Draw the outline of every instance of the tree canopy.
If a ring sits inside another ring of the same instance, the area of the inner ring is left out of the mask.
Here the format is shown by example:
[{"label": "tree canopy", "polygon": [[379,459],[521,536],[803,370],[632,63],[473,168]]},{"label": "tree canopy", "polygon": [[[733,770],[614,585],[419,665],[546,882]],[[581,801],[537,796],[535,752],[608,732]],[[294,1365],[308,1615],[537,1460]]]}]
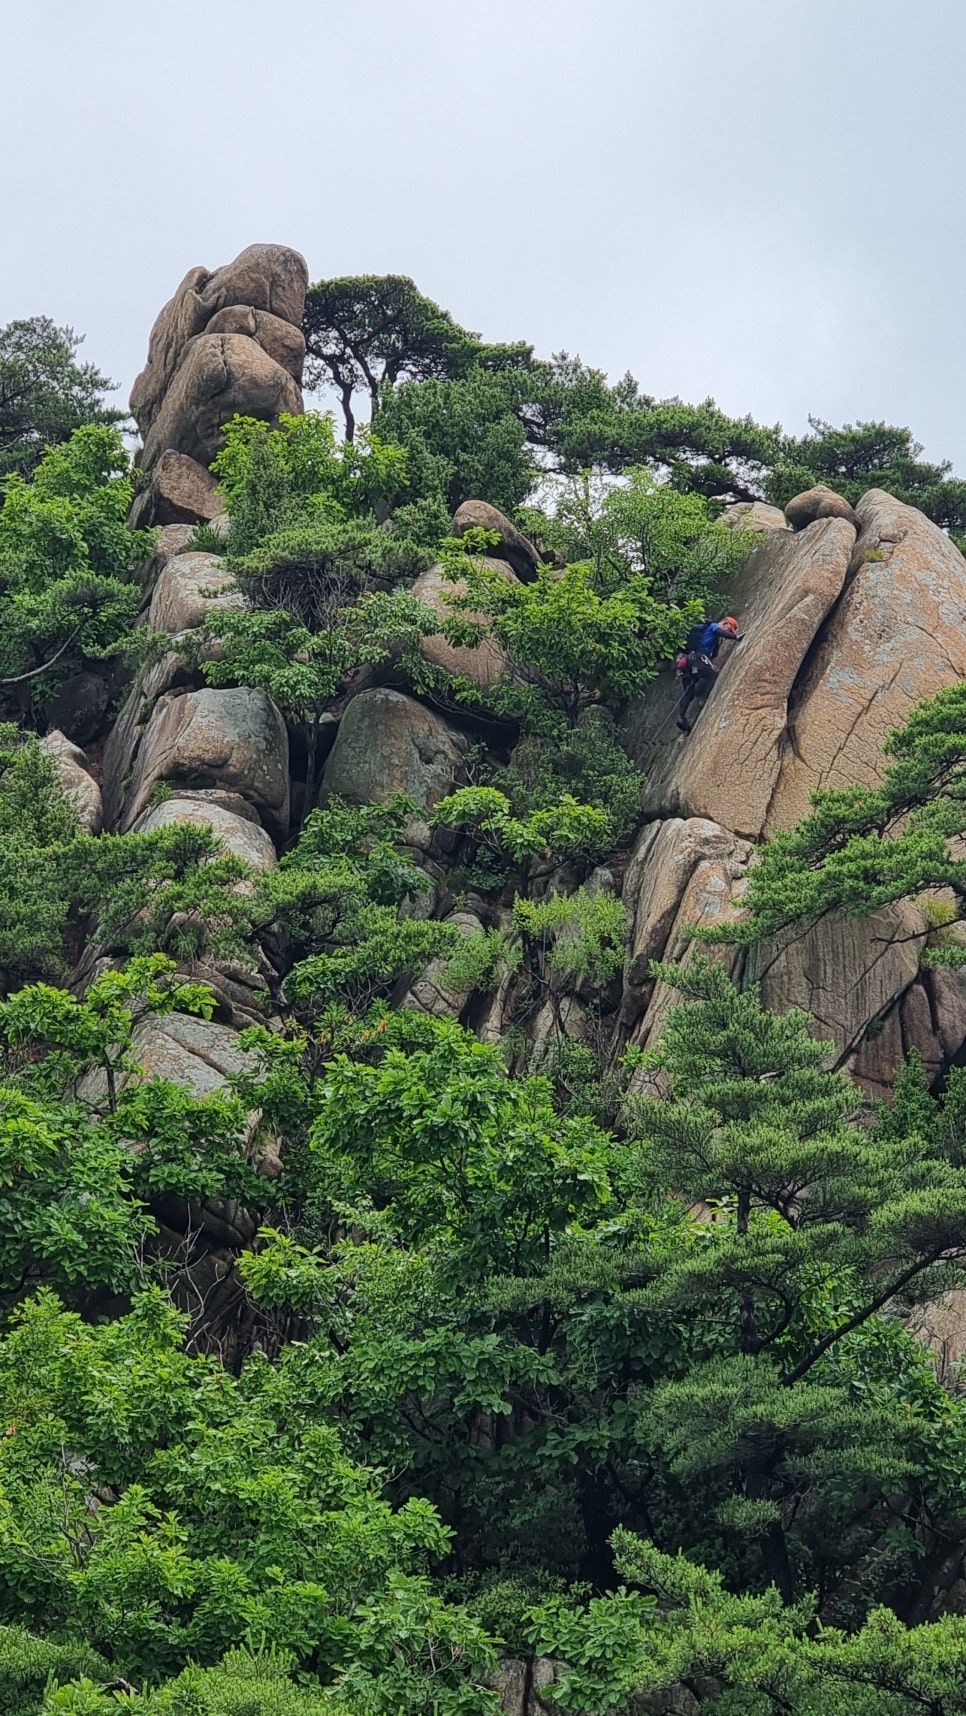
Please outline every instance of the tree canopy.
[{"label": "tree canopy", "polygon": [[89,422],[114,423],[124,414],[105,405],[104,395],[115,387],[90,361],[78,361],[78,350],[84,339],[68,327],[57,327],[49,317],[37,316],[9,323],[0,330],[0,477],[15,471],[28,475],[42,456],[45,448],[66,441],[75,429]]}]

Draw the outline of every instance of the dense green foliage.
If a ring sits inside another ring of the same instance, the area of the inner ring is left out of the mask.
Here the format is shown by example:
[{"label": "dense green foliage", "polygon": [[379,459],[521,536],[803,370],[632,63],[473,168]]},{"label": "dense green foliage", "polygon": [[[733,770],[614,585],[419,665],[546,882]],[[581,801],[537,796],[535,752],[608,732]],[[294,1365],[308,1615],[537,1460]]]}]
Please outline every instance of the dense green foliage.
[{"label": "dense green foliage", "polygon": [[89,661],[103,661],[117,654],[129,633],[140,600],[133,570],[147,553],[148,534],[128,531],[125,521],[132,493],[128,458],[116,429],[92,424],[76,431],[65,445],[51,449],[43,456],[30,483],[17,473],[6,479],[0,526],[0,689],[22,688],[31,708],[41,707],[64,677]]},{"label": "dense green foliage", "polygon": [[91,362],[78,361],[78,349],[84,339],[69,328],[58,327],[47,317],[39,316],[11,322],[0,330],[0,477],[16,472],[29,476],[47,447],[66,441],[77,428],[89,423],[114,423],[122,414],[105,406],[104,394],[114,386]]},{"label": "dense green foliage", "polygon": [[774,469],[769,473],[765,486],[766,498],[783,507],[792,496],[819,482],[827,485],[855,504],[868,489],[881,488],[914,507],[958,538],[966,531],[966,483],[950,477],[951,462],[932,464],[921,459],[923,449],[908,430],[879,423],[846,424],[839,430],[817,419],[810,419],[812,434],[801,438],[784,438]]},{"label": "dense green foliage", "polygon": [[[180,684],[259,687],[275,701],[290,731],[295,810],[276,868],[255,872],[193,822],[129,834],[85,835],[35,734],[65,672],[119,660],[141,598],[133,570],[150,545],[125,529],[131,479],[113,430],[93,421],[8,484],[0,525],[0,669],[34,674],[0,737],[0,1716],[495,1716],[497,1657],[538,1651],[561,1663],[548,1707],[611,1716],[653,1693],[715,1716],[922,1716],[966,1711],[966,1621],[953,1612],[966,1545],[966,1404],[909,1329],[914,1309],[966,1284],[966,1074],[954,1067],[932,1095],[913,1056],[888,1107],[870,1114],[798,1012],[775,1015],[697,951],[651,974],[672,995],[656,1050],[620,1054],[617,1020],[629,914],[619,897],[622,854],[639,818],[641,780],[619,745],[620,718],[701,615],[721,609],[748,542],[719,520],[720,503],[813,479],[925,496],[954,528],[955,487],[897,430],[827,430],[796,442],[704,406],[661,403],[572,359],[485,345],[399,276],[313,287],[306,322],[312,364],[340,395],[348,439],[323,415],[230,423],[215,469],[230,511],[227,541],[199,532],[243,593],[176,644]],[[766,848],[750,874],[745,942],[929,891],[930,959],[959,960],[966,705],[956,686],[921,708],[893,740],[882,786],[819,795],[810,818]],[[397,684],[462,725],[462,771],[436,803],[351,804],[318,791],[327,738],[359,684]],[[452,507],[475,495],[512,512],[543,558],[529,582],[492,563],[493,536],[449,537]],[[483,689],[426,659],[429,635],[463,647],[495,641],[504,664]],[[447,615],[414,599],[412,579],[435,558],[452,580]],[[161,1075],[189,1043],[213,1074],[203,1095]],[[141,631],[140,659],[155,662],[173,640]],[[367,392],[375,427],[356,429],[353,397]]]}]

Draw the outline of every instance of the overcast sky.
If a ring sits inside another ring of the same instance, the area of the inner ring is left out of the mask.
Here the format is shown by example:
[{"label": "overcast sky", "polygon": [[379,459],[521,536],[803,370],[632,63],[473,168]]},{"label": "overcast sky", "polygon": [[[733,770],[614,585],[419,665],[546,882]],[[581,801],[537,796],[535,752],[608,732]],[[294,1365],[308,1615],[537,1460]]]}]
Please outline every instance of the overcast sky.
[{"label": "overcast sky", "polygon": [[87,334],[84,352],[121,383],[125,401],[157,311],[191,265],[220,266],[251,241],[283,241],[306,254],[311,278],[366,272],[408,273],[463,324],[494,340],[529,339],[542,356],[564,348],[618,376],[630,368],[648,393],[697,401],[712,394],[724,409],[801,432],[810,412],[835,422],[879,418],[913,427],[931,457],[950,457],[966,476],[966,344],[962,338],[966,7],[963,0],[238,0],[0,0],[3,136],[0,146],[0,322],[42,312]]}]

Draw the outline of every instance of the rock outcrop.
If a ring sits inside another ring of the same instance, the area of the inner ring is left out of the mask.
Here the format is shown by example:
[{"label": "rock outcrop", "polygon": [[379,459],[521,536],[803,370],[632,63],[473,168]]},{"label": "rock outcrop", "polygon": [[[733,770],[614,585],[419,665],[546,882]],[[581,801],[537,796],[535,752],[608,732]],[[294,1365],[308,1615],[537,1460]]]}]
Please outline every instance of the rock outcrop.
[{"label": "rock outcrop", "polygon": [[646,810],[653,816],[706,817],[749,839],[761,838],[767,825],[771,801],[789,750],[789,704],[803,664],[821,627],[843,590],[855,542],[855,529],[843,519],[821,520],[800,534],[777,530],[769,532],[743,568],[728,601],[741,620],[743,642],[722,645],[720,677],[688,740],[673,725],[672,712],[680,688],[670,673],[660,677],[630,714],[629,735],[632,751],[647,775]]},{"label": "rock outcrop", "polygon": [[240,859],[256,871],[273,869],[277,860],[274,844],[248,804],[239,794],[192,793],[186,790],[147,811],[135,824],[136,831],[146,833],[174,824],[192,824],[210,829],[222,850]]},{"label": "rock outcrop", "polygon": [[156,417],[146,435],[140,458],[141,466],[149,472],[165,451],[171,448],[208,467],[223,443],[222,427],[235,413],[272,421],[284,413],[296,415],[302,411],[302,393],[290,374],[272,359],[253,338],[237,333],[204,334],[189,342]]},{"label": "rock outcrop", "polygon": [[[678,687],[667,673],[630,712],[627,730],[631,750],[647,773],[646,806],[651,819],[637,840],[623,894],[635,921],[621,1019],[636,1041],[654,1040],[664,999],[647,978],[649,960],[681,956],[688,923],[713,922],[739,909],[750,845],[805,816],[813,790],[878,782],[885,766],[882,744],[918,702],[966,676],[966,563],[949,539],[919,512],[881,491],[869,491],[853,511],[813,490],[788,509],[795,532],[762,518],[761,541],[740,574],[728,604],[740,617],[745,639],[723,660],[718,681],[689,738],[680,737],[670,722]],[[760,981],[763,1001],[780,1010],[799,1005],[814,1014],[816,1034],[832,1043],[834,1064],[846,1067],[870,1095],[886,1096],[903,1055],[917,1048],[931,1077],[962,1057],[966,1043],[966,985],[955,972],[921,969],[929,924],[915,905],[905,903],[856,920],[827,919],[780,945],[760,948],[740,968],[743,981]]]},{"label": "rock outcrop", "polygon": [[112,743],[122,730],[120,721],[105,752],[105,771],[112,772],[112,816],[121,832],[131,829],[149,804],[154,789],[162,781],[181,788],[215,788],[237,794],[253,806],[268,829],[281,839],[287,831],[289,816],[288,736],[283,719],[265,692],[245,687],[214,689],[206,687],[196,691],[164,693],[131,736],[130,768],[122,776],[118,793],[116,771],[121,759]]},{"label": "rock outcrop", "polygon": [[220,513],[224,504],[215,479],[205,466],[181,452],[168,448],[157,458],[149,484],[136,495],[129,518],[132,528],[208,522]]},{"label": "rock outcrop", "polygon": [[497,541],[488,547],[490,557],[506,561],[520,580],[526,582],[534,578],[540,559],[534,546],[501,511],[488,503],[476,500],[468,500],[460,505],[453,517],[453,534],[462,538],[469,529],[481,529],[496,533]]},{"label": "rock outcrop", "polygon": [[301,321],[308,276],[304,259],[296,252],[278,245],[252,245],[226,267],[213,271],[193,268],[160,313],[151,332],[147,364],[132,388],[131,408],[145,441],[138,462],[150,479],[135,499],[131,521],[139,526],[210,520],[221,508],[208,468],[221,443],[221,427],[235,412],[268,420],[302,411],[301,377],[305,351]]},{"label": "rock outcrop", "polygon": [[647,775],[646,810],[650,816],[705,816],[755,840],[805,815],[812,790],[880,779],[883,741],[919,701],[966,675],[966,563],[949,539],[920,513],[881,491],[869,491],[855,510],[861,533],[845,518],[821,518],[798,532],[769,531],[736,580],[729,604],[740,618],[744,641],[722,647],[720,677],[688,740],[677,733],[670,718],[678,687],[669,671],[630,710],[627,727],[630,750]]},{"label": "rock outcrop", "polygon": [[167,631],[174,635],[202,626],[214,609],[240,611],[246,606],[244,598],[235,587],[219,556],[203,552],[189,552],[173,556],[164,563],[155,583],[149,611],[149,625],[152,630]]},{"label": "rock outcrop", "polygon": [[819,519],[828,518],[842,518],[855,525],[856,516],[849,502],[836,492],[825,485],[817,485],[790,499],[784,510],[785,518],[793,530],[800,530]]},{"label": "rock outcrop", "polygon": [[[397,792],[413,798],[420,812],[427,813],[454,788],[467,747],[467,737],[417,700],[389,688],[376,688],[361,693],[349,703],[325,767],[322,785],[323,798],[338,796],[353,803],[386,802]],[[428,830],[417,832],[414,844],[428,843]]]},{"label": "rock outcrop", "polygon": [[767,830],[790,825],[806,813],[809,793],[818,788],[875,783],[883,767],[882,747],[889,732],[904,723],[915,704],[966,675],[966,565],[950,539],[918,511],[875,489],[862,497],[855,511],[860,527],[845,591],[798,676],[789,711],[789,742],[769,813]]},{"label": "rock outcrop", "polygon": [[93,835],[99,833],[103,825],[103,809],[101,789],[91,772],[91,768],[85,753],[59,730],[53,729],[41,741],[41,748],[49,758],[56,772],[60,786],[73,807],[82,830]]}]

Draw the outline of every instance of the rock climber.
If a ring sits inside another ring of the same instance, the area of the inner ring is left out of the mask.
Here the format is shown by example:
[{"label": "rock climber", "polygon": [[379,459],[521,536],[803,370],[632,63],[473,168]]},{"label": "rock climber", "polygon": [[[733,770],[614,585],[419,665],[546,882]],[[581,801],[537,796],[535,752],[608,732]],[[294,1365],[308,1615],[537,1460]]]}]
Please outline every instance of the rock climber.
[{"label": "rock climber", "polygon": [[693,627],[688,635],[685,650],[677,659],[677,667],[684,684],[684,690],[678,704],[676,726],[687,735],[692,730],[687,719],[687,711],[693,699],[697,696],[703,700],[709,693],[719,670],[717,656],[721,641],[741,642],[737,618],[728,614],[722,620]]}]

